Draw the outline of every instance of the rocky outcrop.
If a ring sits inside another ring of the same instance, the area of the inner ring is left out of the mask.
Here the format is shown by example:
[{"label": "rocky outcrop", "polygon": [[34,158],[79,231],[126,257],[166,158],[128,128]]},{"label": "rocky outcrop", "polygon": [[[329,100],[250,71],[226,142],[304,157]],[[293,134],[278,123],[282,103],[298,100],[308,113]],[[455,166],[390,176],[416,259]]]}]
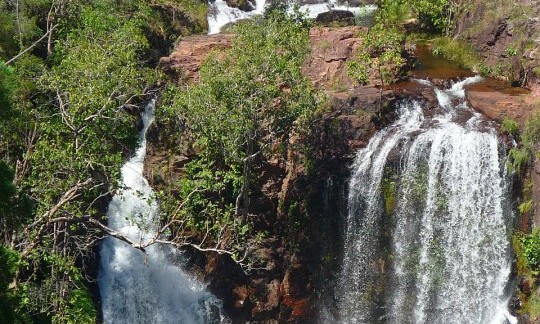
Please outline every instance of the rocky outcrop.
[{"label": "rocky outcrop", "polygon": [[254,1],[246,0],[226,0],[227,5],[230,7],[237,8],[244,11],[251,11],[255,9],[255,6]]},{"label": "rocky outcrop", "polygon": [[528,1],[522,0],[513,2],[469,0],[464,2],[456,16],[455,38],[461,38],[471,45],[483,60],[485,65],[495,74],[505,78],[509,81],[518,84],[530,85],[540,82],[540,22],[538,18],[540,14],[540,3],[536,1]]},{"label": "rocky outcrop", "polygon": [[362,43],[359,33],[365,29],[358,27],[346,27],[344,28],[315,28],[310,31],[310,43],[311,51],[302,70],[305,75],[310,78],[313,84],[317,87],[326,89],[332,91],[342,91],[355,87],[355,82],[347,75],[347,62],[353,58],[356,51]]},{"label": "rocky outcrop", "polygon": [[[343,90],[354,85],[354,81],[347,76],[346,65],[347,61],[353,58],[356,50],[361,44],[361,39],[357,35],[366,29],[360,27],[352,26],[344,28],[313,28],[310,32],[310,43],[311,53],[305,63],[303,71],[312,81],[315,86],[331,90]],[[221,51],[231,46],[233,35],[227,34],[218,34],[214,35],[185,37],[169,56],[161,58],[160,63],[163,70],[178,76],[185,82],[198,82],[198,72],[202,62],[211,54],[219,55]]]},{"label": "rocky outcrop", "polygon": [[534,111],[531,100],[534,93],[528,90],[521,88],[512,88],[502,82],[498,82],[495,80],[488,80],[479,84],[468,86],[466,95],[471,107],[487,116],[491,119],[501,122],[506,118],[510,118],[515,120],[523,127],[526,121]]},{"label": "rocky outcrop", "polygon": [[[393,118],[390,102],[396,98],[392,91],[382,91],[372,86],[356,87],[346,72],[347,61],[353,58],[361,40],[357,35],[363,29],[358,27],[341,28],[315,28],[310,33],[311,53],[302,70],[315,87],[327,90],[328,108],[321,118],[313,123],[309,136],[291,135],[286,161],[258,161],[258,184],[248,207],[255,229],[267,233],[253,253],[262,264],[247,276],[225,256],[201,254],[191,250],[191,272],[199,274],[213,292],[224,301],[225,307],[237,323],[310,323],[318,311],[316,305],[320,297],[317,293],[328,287],[320,278],[332,278],[335,274],[327,272],[330,267],[320,267],[324,263],[337,262],[341,248],[341,217],[338,211],[346,209],[343,199],[349,172],[348,168],[357,149],[364,146],[375,131]],[[190,152],[188,147],[173,155],[167,148],[181,145],[163,131],[172,127],[157,121],[148,133],[148,151],[145,170],[147,178],[156,187],[173,183],[182,175],[185,164],[195,152]],[[231,44],[231,35],[219,35],[186,37],[171,55],[161,60],[162,67],[181,82],[197,82],[200,65],[213,50],[217,55]],[[297,149],[299,147],[311,147],[309,152]]]},{"label": "rocky outcrop", "polygon": [[233,35],[227,34],[217,34],[213,35],[200,35],[185,37],[169,56],[160,58],[160,66],[164,71],[173,75],[180,81],[185,82],[194,82],[198,81],[198,73],[203,61],[213,54],[218,55],[222,51],[230,47]]},{"label": "rocky outcrop", "polygon": [[[346,209],[348,169],[358,149],[365,146],[373,134],[394,119],[393,102],[403,97],[414,97],[434,106],[437,101],[432,88],[409,82],[402,83],[390,90],[383,91],[373,86],[359,87],[347,74],[347,62],[353,59],[356,49],[362,46],[362,40],[358,35],[363,29],[359,27],[315,28],[310,31],[310,53],[302,69],[314,86],[326,92],[328,107],[319,120],[312,123],[309,136],[291,135],[286,161],[259,161],[257,191],[253,193],[249,210],[256,228],[267,233],[254,252],[263,265],[247,275],[225,256],[204,255],[192,250],[192,272],[199,273],[216,295],[224,300],[225,308],[238,323],[311,323],[318,313],[317,305],[322,301],[332,303],[332,283],[336,275],[329,269],[337,269],[341,251],[343,213]],[[219,55],[222,50],[230,47],[232,36],[223,34],[208,36],[185,37],[170,56],[161,59],[162,68],[182,82],[197,82],[201,63],[212,53]],[[148,132],[147,177],[154,186],[175,182],[182,174],[185,164],[195,152],[190,152],[188,148],[180,149],[181,154],[172,154],[166,149],[176,145],[164,131],[171,125],[161,125],[158,121]],[[489,91],[481,88],[471,88],[469,98],[473,106],[497,121],[508,115],[522,121],[528,115],[520,103],[521,94]],[[309,151],[298,150],[297,147],[310,147]]]}]

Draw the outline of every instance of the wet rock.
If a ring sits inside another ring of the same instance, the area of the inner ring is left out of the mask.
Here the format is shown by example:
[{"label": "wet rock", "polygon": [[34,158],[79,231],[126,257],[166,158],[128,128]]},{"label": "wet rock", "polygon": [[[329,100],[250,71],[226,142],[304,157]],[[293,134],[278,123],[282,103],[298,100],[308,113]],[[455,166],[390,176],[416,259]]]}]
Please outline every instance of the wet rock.
[{"label": "wet rock", "polygon": [[324,12],[317,15],[315,22],[321,25],[326,26],[355,26],[355,18],[353,13],[349,11],[345,10],[329,10],[331,11]]},{"label": "wet rock", "polygon": [[280,302],[280,289],[279,280],[275,279],[266,285],[257,285],[257,289],[252,295],[252,302],[254,305],[251,316],[255,319],[266,319],[271,316],[271,314],[276,312]]},{"label": "wet rock", "polygon": [[249,295],[248,292],[246,285],[242,285],[234,288],[232,291],[235,300],[234,303],[234,307],[239,309],[243,308],[247,306],[246,300],[247,301]]},{"label": "wet rock", "polygon": [[374,5],[378,2],[375,0],[338,0],[338,2],[340,5],[344,5],[354,7],[359,7],[369,5]]},{"label": "wet rock", "polygon": [[520,125],[524,125],[531,112],[527,106],[522,104],[521,99],[521,95],[514,95],[496,91],[478,91],[471,88],[466,94],[467,99],[471,107],[487,116],[488,117],[494,120],[501,121],[505,118],[511,118],[517,120]]},{"label": "wet rock", "polygon": [[530,296],[532,292],[532,290],[534,283],[531,279],[524,277],[523,276],[519,282],[519,283],[518,287],[523,294],[527,296]]},{"label": "wet rock", "polygon": [[230,7],[237,8],[241,10],[249,12],[250,11],[254,10],[256,6],[255,6],[254,2],[247,0],[226,0],[227,5]]}]

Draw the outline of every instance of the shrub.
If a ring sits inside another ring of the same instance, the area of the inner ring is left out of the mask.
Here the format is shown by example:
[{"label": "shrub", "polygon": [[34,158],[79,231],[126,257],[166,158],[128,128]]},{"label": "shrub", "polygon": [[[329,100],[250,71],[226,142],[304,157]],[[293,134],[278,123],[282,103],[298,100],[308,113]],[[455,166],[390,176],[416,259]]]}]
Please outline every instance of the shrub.
[{"label": "shrub", "polygon": [[501,124],[501,131],[506,134],[514,136],[517,136],[519,132],[519,124],[514,119],[508,118],[504,118],[504,119]]},{"label": "shrub", "polygon": [[520,234],[519,241],[521,249],[521,255],[526,264],[534,275],[539,274],[540,266],[540,229],[536,229],[530,234]]}]

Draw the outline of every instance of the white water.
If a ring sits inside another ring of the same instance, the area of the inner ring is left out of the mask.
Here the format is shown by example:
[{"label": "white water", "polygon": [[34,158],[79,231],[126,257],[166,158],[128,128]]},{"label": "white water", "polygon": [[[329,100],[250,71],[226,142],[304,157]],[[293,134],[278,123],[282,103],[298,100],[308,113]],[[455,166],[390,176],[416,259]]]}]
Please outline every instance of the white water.
[{"label": "white water", "polygon": [[[491,324],[516,323],[516,319],[509,314],[507,305],[510,295],[506,290],[511,268],[512,257],[509,239],[512,215],[508,201],[509,193],[503,150],[493,127],[479,115],[466,106],[464,85],[481,80],[478,76],[455,84],[449,89],[441,90],[434,87],[440,106],[437,111],[425,111],[417,101],[401,103],[398,121],[377,134],[357,155],[349,188],[349,207],[341,282],[336,293],[338,300],[339,323],[400,323]],[[393,209],[387,210],[384,191],[392,192],[397,202]]]},{"label": "white water", "polygon": [[[220,305],[216,298],[206,291],[203,285],[183,272],[179,264],[181,257],[172,249],[154,244],[146,249],[148,253],[146,260],[142,252],[115,238],[106,238],[102,244],[100,253],[101,259],[100,273],[98,282],[101,296],[103,316],[105,324],[170,324],[221,323]],[[146,132],[153,119],[154,99],[148,105],[143,115],[144,126],[140,133],[140,146],[133,157],[121,169],[123,188],[112,199],[107,214],[110,227],[137,242],[148,242],[156,233],[159,220],[157,204],[153,199],[153,192],[143,175],[143,167],[146,150]]]},{"label": "white water", "polygon": [[[264,13],[264,9],[266,4],[266,0],[255,0],[255,9],[249,12],[243,11],[237,8],[233,8],[228,6],[225,0],[217,0],[214,2],[209,4],[210,8],[208,16],[209,34],[219,33],[222,27],[230,23],[245,19],[249,19]],[[316,18],[318,14],[332,10],[347,10],[352,12],[357,15],[370,15],[377,7],[373,5],[358,7],[351,7],[344,5],[339,5],[336,0],[328,0],[328,2],[320,4],[307,4],[299,7],[300,11],[306,14],[306,17],[312,18]]]}]

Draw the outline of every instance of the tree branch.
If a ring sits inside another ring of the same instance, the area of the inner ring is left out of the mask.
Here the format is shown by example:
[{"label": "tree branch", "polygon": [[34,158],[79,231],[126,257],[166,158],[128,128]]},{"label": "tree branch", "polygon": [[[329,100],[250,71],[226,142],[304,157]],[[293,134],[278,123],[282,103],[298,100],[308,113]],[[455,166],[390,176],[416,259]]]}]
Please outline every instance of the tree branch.
[{"label": "tree branch", "polygon": [[9,60],[4,63],[5,65],[9,65],[10,64],[26,53],[31,50],[38,44],[43,40],[48,37],[48,35],[59,25],[54,25],[43,35],[36,41],[31,45]]}]

